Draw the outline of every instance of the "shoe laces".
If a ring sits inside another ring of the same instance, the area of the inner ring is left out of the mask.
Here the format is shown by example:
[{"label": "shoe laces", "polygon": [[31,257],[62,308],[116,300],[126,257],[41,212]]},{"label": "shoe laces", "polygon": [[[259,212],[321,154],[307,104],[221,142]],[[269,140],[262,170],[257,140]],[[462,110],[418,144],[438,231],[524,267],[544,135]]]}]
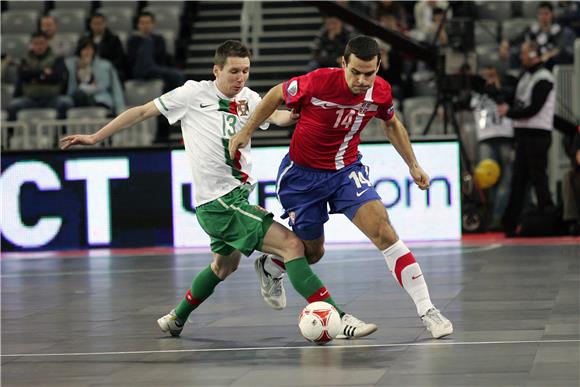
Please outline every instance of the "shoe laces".
[{"label": "shoe laces", "polygon": [[270,278],[271,282],[271,286],[269,287],[272,295],[276,296],[280,296],[282,293],[282,283],[281,285],[282,278],[276,278],[272,277]]},{"label": "shoe laces", "polygon": [[342,322],[345,324],[350,325],[355,327],[359,327],[365,324],[364,322],[353,316],[348,314],[345,314],[342,319]]},{"label": "shoe laces", "polygon": [[428,310],[425,316],[433,321],[438,324],[442,324],[444,322],[441,314],[439,310],[435,308],[431,308],[433,309]]}]

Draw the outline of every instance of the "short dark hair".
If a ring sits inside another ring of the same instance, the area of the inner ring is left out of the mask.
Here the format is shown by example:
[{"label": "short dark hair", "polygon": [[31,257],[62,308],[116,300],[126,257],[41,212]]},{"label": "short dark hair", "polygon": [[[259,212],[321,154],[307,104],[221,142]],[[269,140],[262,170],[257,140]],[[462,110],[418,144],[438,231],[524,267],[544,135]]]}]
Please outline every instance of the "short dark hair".
[{"label": "short dark hair", "polygon": [[91,20],[95,18],[103,18],[101,19],[106,20],[106,18],[104,14],[97,12],[93,12],[95,13],[91,13],[93,14],[91,15],[89,20]]},{"label": "short dark hair", "polygon": [[142,17],[150,17],[154,23],[156,21],[154,14],[150,12],[146,11],[139,13],[137,20],[138,20]]},{"label": "short dark hair", "polygon": [[221,68],[223,68],[225,64],[228,57],[250,58],[251,54],[249,49],[243,44],[239,41],[235,40],[227,40],[218,47],[215,52],[214,59],[214,64]]},{"label": "short dark hair", "polygon": [[95,56],[96,54],[96,46],[93,40],[89,37],[83,37],[79,42],[76,50],[75,53],[79,57],[81,52],[84,48],[91,46],[89,47],[92,47],[95,52]]},{"label": "short dark hair", "polygon": [[43,32],[39,30],[34,32],[33,32],[30,37],[30,39],[31,41],[36,38],[41,37],[45,39],[48,39],[47,35]]},{"label": "short dark hair", "polygon": [[553,11],[553,6],[550,2],[546,1],[543,1],[538,4],[538,10],[542,8],[548,8],[552,13]]},{"label": "short dark hair", "polygon": [[381,55],[379,46],[375,39],[371,37],[364,35],[359,35],[349,40],[346,46],[344,53],[344,61],[348,64],[351,54],[364,61],[371,61],[375,56],[377,59],[377,64],[380,60],[380,55]]}]

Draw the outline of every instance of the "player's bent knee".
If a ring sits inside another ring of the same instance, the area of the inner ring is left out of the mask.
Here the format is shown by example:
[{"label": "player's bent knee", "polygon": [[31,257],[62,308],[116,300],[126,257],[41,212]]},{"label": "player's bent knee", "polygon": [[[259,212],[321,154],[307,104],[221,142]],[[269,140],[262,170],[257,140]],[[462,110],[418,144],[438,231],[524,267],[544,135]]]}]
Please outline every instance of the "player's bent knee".
[{"label": "player's bent knee", "polygon": [[304,246],[301,240],[296,237],[293,233],[292,236],[287,238],[285,242],[285,249],[287,253],[287,257],[284,258],[287,260],[292,259],[298,257],[304,256]]},{"label": "player's bent knee", "polygon": [[212,262],[212,270],[217,277],[223,280],[233,273],[233,272],[237,270],[239,264],[235,263]]},{"label": "player's bent knee", "polygon": [[325,247],[321,246],[315,250],[309,251],[307,251],[307,259],[310,265],[314,264],[321,260],[325,252],[324,248]]}]

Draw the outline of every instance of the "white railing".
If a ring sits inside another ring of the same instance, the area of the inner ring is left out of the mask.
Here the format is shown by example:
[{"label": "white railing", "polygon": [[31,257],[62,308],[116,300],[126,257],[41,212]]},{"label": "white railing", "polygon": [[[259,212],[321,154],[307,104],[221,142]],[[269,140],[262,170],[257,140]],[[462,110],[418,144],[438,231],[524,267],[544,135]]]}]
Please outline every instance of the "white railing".
[{"label": "white railing", "polygon": [[[60,137],[69,134],[90,134],[96,132],[111,120],[107,118],[73,118],[64,120],[54,120],[50,119],[29,121],[5,121],[1,123],[2,141],[2,150],[32,150],[57,149]],[[154,122],[149,120],[139,123],[116,134],[96,146],[113,147],[138,147],[149,146],[153,143],[156,128]]]}]

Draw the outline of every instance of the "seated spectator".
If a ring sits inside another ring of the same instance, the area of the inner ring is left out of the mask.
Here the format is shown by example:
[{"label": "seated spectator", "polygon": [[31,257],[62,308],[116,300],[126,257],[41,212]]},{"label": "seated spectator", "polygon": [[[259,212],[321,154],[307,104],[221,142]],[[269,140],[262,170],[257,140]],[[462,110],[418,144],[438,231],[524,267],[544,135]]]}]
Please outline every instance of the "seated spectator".
[{"label": "seated spectator", "polygon": [[10,120],[15,120],[18,112],[22,109],[29,108],[53,108],[57,110],[59,118],[65,118],[66,112],[72,105],[71,98],[63,94],[67,78],[67,71],[63,59],[54,54],[48,44],[48,40],[45,34],[41,32],[34,32],[31,37],[31,49],[22,60],[18,70],[18,76],[14,95],[16,98],[9,104],[8,111]]},{"label": "seated spectator", "polygon": [[169,62],[164,39],[162,36],[154,33],[155,21],[154,15],[148,12],[144,12],[139,15],[137,24],[138,34],[131,36],[128,42],[128,58],[129,66],[133,78],[138,79],[155,79],[160,78],[164,80],[165,90],[171,90],[184,84],[184,76],[179,70],[168,66]]},{"label": "seated spectator", "polygon": [[65,57],[71,55],[74,51],[74,44],[70,41],[59,39],[55,39],[57,35],[58,31],[58,24],[56,20],[53,16],[47,15],[42,15],[40,22],[40,29],[46,36],[53,53],[58,56],[62,56]]},{"label": "seated spectator", "polygon": [[123,90],[116,71],[114,67],[110,62],[95,55],[96,51],[95,45],[91,38],[87,37],[80,41],[76,56],[67,58],[65,61],[69,75],[67,93],[72,98],[76,106],[101,106],[105,107],[111,111],[113,115],[117,115],[125,109],[125,104]]},{"label": "seated spectator", "polygon": [[[554,22],[553,5],[549,2],[540,2],[538,6],[537,17],[537,21],[527,28],[517,37],[510,41],[504,39],[500,45],[500,55],[505,59],[509,58],[512,68],[519,67],[518,56],[519,51],[517,48],[525,41],[534,41],[539,47],[539,54],[549,70],[557,64],[573,63],[574,54],[573,50],[575,35],[573,31]],[[516,49],[513,53],[511,47],[515,47]]]},{"label": "seated spectator", "polygon": [[95,43],[96,55],[111,62],[115,67],[121,79],[125,79],[125,52],[123,46],[119,37],[110,30],[107,26],[107,22],[105,16],[99,13],[95,13],[90,17],[89,31],[83,38],[79,39],[79,46],[77,46],[77,52],[82,41],[84,41],[84,38],[88,37]]},{"label": "seated spectator", "polygon": [[332,16],[327,16],[324,21],[324,25],[315,38],[312,48],[312,58],[309,64],[309,71],[323,67],[339,67],[342,56],[347,43],[351,36],[351,31],[347,27],[343,25],[342,21],[336,17]]}]

